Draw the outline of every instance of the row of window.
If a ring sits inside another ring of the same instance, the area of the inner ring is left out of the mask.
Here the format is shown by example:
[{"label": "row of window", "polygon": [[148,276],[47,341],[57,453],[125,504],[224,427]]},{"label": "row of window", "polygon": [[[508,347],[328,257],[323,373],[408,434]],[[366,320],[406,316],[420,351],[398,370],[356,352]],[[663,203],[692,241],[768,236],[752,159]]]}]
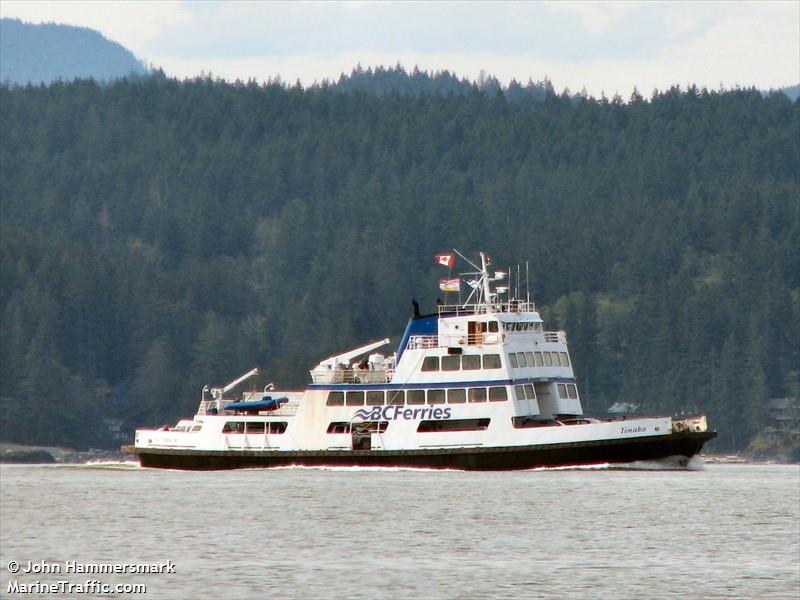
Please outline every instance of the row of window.
[{"label": "row of window", "polygon": [[[499,322],[505,332],[542,331],[542,324],[537,322]],[[483,322],[479,321],[474,323],[474,333],[495,333],[499,332],[499,326],[497,321]]]},{"label": "row of window", "polygon": [[386,431],[389,425],[388,421],[372,421],[368,422],[353,423],[349,422],[331,422],[327,429],[327,434],[342,434],[351,433],[352,429],[356,429],[357,432],[362,433],[370,433],[368,432],[382,433]]},{"label": "row of window", "polygon": [[567,352],[542,352],[538,351],[532,352],[518,352],[509,354],[509,361],[512,368],[552,366],[559,367],[570,367],[570,361]]},{"label": "row of window", "polygon": [[[477,418],[471,419],[429,420],[421,420],[416,431],[420,432],[467,431],[477,431],[486,430],[490,423],[490,418]],[[332,434],[349,434],[352,430],[357,428],[359,433],[373,432],[378,433],[382,433],[387,430],[389,423],[385,421],[380,422],[359,423],[341,422],[331,422],[328,427],[327,433]]]},{"label": "row of window", "polygon": [[516,332],[531,331],[542,332],[542,324],[537,322],[509,322],[507,323],[503,323],[503,327],[504,331],[509,332]]},{"label": "row of window", "polygon": [[423,372],[442,371],[475,370],[484,369],[497,369],[501,368],[500,354],[486,354],[484,355],[462,355],[428,356],[424,358],[421,369]]},{"label": "row of window", "polygon": [[[476,431],[486,430],[491,422],[489,418],[429,420],[420,421],[417,432]],[[284,434],[287,428],[287,422],[235,421],[227,421],[223,428],[223,433],[230,434]],[[390,424],[386,421],[362,422],[361,423],[341,422],[331,422],[326,430],[328,434],[349,434],[356,427],[360,433],[384,433]],[[526,428],[581,424],[590,423],[587,419],[575,418],[561,422],[550,419],[536,419],[532,417],[512,417],[512,423],[515,428]],[[532,393],[532,386],[526,385],[515,388],[530,388]]]},{"label": "row of window", "polygon": [[[516,400],[535,400],[536,398],[534,386],[530,384],[525,384],[521,385],[514,385]],[[578,399],[577,384],[569,384],[559,383],[557,386],[559,398],[564,399]]]},{"label": "row of window", "polygon": [[272,421],[268,422],[260,421],[228,421],[224,424],[222,432],[228,434],[281,434],[285,433],[287,426],[287,422],[280,422]]},{"label": "row of window", "polygon": [[385,404],[394,405],[455,404],[487,402],[499,402],[508,400],[506,387],[497,386],[488,388],[484,387],[441,389],[435,389],[372,391],[330,391],[325,405],[329,406],[380,406]]},{"label": "row of window", "polygon": [[565,426],[585,424],[591,424],[590,420],[574,416],[559,416],[560,421],[553,419],[540,419],[527,416],[521,416],[517,417],[512,417],[512,423],[513,427],[518,429],[523,428],[549,427],[567,425]]}]

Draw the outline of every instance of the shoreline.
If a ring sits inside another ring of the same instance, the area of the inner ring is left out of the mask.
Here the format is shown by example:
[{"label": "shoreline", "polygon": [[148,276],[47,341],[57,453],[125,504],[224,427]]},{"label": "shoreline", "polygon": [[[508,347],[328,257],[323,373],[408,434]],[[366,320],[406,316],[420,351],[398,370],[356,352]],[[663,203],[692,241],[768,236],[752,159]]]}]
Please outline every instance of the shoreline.
[{"label": "shoreline", "polygon": [[94,448],[83,450],[53,446],[30,445],[2,442],[0,446],[0,464],[79,464],[86,463],[92,460],[125,460],[125,455],[119,450],[98,449]]}]

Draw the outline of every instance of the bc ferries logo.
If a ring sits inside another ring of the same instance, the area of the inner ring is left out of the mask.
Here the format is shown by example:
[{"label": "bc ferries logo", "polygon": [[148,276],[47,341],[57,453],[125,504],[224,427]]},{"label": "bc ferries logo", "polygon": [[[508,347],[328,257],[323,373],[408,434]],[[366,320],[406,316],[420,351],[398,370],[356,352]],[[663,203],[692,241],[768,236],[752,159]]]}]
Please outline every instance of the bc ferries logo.
[{"label": "bc ferries logo", "polygon": [[406,420],[427,419],[442,420],[451,418],[451,407],[439,408],[433,408],[429,407],[421,408],[408,408],[404,406],[394,405],[388,406],[377,406],[369,410],[365,409],[360,409],[354,412],[353,418],[358,418],[368,421],[375,421],[384,420],[388,421],[401,419]]}]

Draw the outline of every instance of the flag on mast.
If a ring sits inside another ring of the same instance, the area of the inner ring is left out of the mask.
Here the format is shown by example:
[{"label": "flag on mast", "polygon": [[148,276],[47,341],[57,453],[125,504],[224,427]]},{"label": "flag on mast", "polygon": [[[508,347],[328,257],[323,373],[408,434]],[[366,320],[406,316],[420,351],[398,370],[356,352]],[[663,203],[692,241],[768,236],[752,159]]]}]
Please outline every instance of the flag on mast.
[{"label": "flag on mast", "polygon": [[439,254],[435,256],[435,262],[440,265],[450,268],[454,265],[454,255],[450,254]]},{"label": "flag on mast", "polygon": [[441,291],[448,292],[460,292],[460,278],[454,278],[452,279],[443,279],[439,280],[439,286]]}]

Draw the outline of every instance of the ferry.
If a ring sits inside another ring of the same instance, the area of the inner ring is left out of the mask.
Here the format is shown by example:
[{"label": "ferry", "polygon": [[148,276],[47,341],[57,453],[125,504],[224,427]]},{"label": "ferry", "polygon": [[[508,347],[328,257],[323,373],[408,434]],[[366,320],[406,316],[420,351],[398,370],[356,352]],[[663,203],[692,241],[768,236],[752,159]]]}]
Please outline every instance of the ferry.
[{"label": "ferry", "polygon": [[[435,261],[451,270],[458,255],[471,269],[440,281],[441,290],[458,293],[458,302],[438,301],[435,314],[420,314],[418,302],[394,354],[377,352],[391,341],[387,338],[323,359],[310,371],[311,383],[302,391],[281,391],[270,384],[263,389],[246,391],[235,397],[228,395],[258,372],[256,368],[222,387],[203,387],[197,414],[170,427],[136,430],[134,443],[122,450],[137,457],[143,467],[201,470],[295,466],[365,466],[439,468],[470,470],[504,470],[669,460],[684,465],[717,433],[709,430],[705,416],[673,420],[670,416],[599,419],[584,415],[565,331],[546,331],[530,295],[509,294],[508,270],[494,269],[484,252],[475,263],[457,252],[438,255]],[[462,281],[468,296],[461,301]]]}]

